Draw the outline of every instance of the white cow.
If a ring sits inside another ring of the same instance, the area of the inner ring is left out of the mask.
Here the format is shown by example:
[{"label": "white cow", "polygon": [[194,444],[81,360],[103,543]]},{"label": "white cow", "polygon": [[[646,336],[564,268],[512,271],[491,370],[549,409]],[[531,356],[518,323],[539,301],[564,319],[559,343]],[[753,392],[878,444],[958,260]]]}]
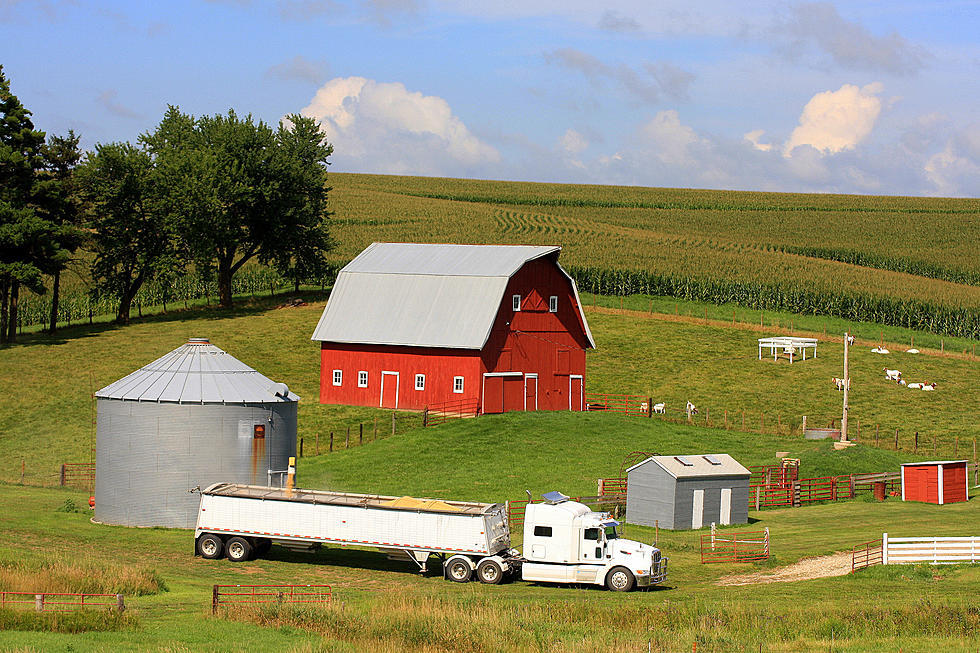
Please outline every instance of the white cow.
[{"label": "white cow", "polygon": [[885,378],[888,380],[895,381],[896,383],[900,383],[902,375],[900,371],[896,369],[883,368],[885,373]]}]

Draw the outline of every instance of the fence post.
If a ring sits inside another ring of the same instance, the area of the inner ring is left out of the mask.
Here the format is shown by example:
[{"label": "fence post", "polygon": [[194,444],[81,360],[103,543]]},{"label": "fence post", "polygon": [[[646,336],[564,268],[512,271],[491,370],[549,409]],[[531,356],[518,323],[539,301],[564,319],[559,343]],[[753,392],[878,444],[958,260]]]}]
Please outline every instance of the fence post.
[{"label": "fence post", "polygon": [[334,447],[334,432],[332,431],[330,432],[329,447],[329,452],[333,453]]},{"label": "fence post", "polygon": [[879,424],[876,423],[875,428],[875,447],[878,447],[879,443]]},{"label": "fence post", "polygon": [[213,585],[212,602],[212,614],[216,614],[218,609],[219,601],[219,590],[218,585]]},{"label": "fence post", "polygon": [[764,433],[765,432],[764,425],[764,412],[760,412],[760,433]]},{"label": "fence post", "polygon": [[805,435],[807,424],[807,416],[805,415],[803,416],[802,417],[802,431],[804,435]]},{"label": "fence post", "polygon": [[319,432],[317,432],[315,436],[315,455],[319,456]]},{"label": "fence post", "polygon": [[395,436],[396,430],[396,422],[395,411],[392,411],[391,426],[391,434]]},{"label": "fence post", "polygon": [[800,481],[795,479],[792,483],[792,507],[800,507],[801,503],[800,490]]},{"label": "fence post", "polygon": [[765,554],[768,559],[770,551],[769,547],[770,537],[770,532],[769,527],[765,527],[764,531],[765,535],[764,539],[765,543]]},{"label": "fence post", "polygon": [[896,450],[898,450],[899,446],[899,429],[897,428],[895,429],[894,448]]},{"label": "fence post", "polygon": [[755,506],[756,511],[760,511],[760,500],[761,488],[757,487],[756,489]]},{"label": "fence post", "polygon": [[428,407],[426,407],[423,411],[423,417],[422,422],[423,428],[427,427],[428,415]]},{"label": "fence post", "polygon": [[915,431],[914,436],[914,444],[913,453],[916,453],[918,448],[919,435],[918,431]]},{"label": "fence post", "polygon": [[359,423],[359,444],[363,444],[363,423]]},{"label": "fence post", "polygon": [[44,594],[35,594],[35,610],[38,612],[43,612],[44,606]]},{"label": "fence post", "polygon": [[374,419],[374,440],[377,440],[378,434],[378,419],[376,416]]},{"label": "fence post", "polygon": [[304,438],[302,437],[300,438],[299,449],[299,457],[303,458],[304,454],[303,452],[304,450]]},{"label": "fence post", "polygon": [[888,565],[888,534],[886,531],[882,536],[882,565]]},{"label": "fence post", "polygon": [[66,478],[66,465],[62,462],[60,470],[60,484],[62,487],[65,486]]},{"label": "fence post", "polygon": [[117,612],[121,613],[125,611],[124,596],[121,594],[116,594],[116,606]]},{"label": "fence post", "polygon": [[648,418],[652,418],[653,410],[652,397],[648,397],[647,408],[648,406]]},{"label": "fence post", "polygon": [[345,449],[349,449],[350,435],[350,426],[348,425],[346,430],[345,445]]}]

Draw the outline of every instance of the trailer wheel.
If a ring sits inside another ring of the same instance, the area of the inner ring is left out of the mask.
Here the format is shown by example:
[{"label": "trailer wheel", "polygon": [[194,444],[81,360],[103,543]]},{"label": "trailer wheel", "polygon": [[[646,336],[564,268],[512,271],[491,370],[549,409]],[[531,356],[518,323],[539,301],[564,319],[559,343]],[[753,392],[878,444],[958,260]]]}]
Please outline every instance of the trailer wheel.
[{"label": "trailer wheel", "polygon": [[478,566],[476,572],[480,582],[488,584],[500,584],[504,575],[501,566],[496,562],[492,560],[483,560]]},{"label": "trailer wheel", "polygon": [[472,577],[473,571],[467,560],[457,557],[450,560],[446,566],[448,578],[454,582],[463,583],[470,581]]},{"label": "trailer wheel", "polygon": [[197,544],[198,553],[205,559],[216,559],[220,558],[224,550],[224,543],[220,536],[210,533],[206,533],[199,538]]},{"label": "trailer wheel", "polygon": [[632,573],[624,567],[615,567],[607,574],[606,581],[606,586],[609,590],[623,592],[630,591],[634,585],[634,577]]},{"label": "trailer wheel", "polygon": [[248,541],[240,537],[234,537],[229,539],[226,545],[226,554],[228,559],[233,562],[242,562],[250,559],[252,552],[252,548]]}]

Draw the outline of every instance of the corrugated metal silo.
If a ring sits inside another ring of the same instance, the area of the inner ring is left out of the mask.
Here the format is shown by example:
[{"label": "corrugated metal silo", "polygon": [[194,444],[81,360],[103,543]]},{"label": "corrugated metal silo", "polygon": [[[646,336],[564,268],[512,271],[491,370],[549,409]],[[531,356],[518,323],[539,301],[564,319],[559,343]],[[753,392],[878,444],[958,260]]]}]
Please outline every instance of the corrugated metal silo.
[{"label": "corrugated metal silo", "polygon": [[202,338],[195,338],[159,359],[98,391],[96,456],[95,519],[100,522],[136,526],[194,527],[200,496],[187,490],[220,482],[278,485],[288,460],[296,451],[298,396]]}]

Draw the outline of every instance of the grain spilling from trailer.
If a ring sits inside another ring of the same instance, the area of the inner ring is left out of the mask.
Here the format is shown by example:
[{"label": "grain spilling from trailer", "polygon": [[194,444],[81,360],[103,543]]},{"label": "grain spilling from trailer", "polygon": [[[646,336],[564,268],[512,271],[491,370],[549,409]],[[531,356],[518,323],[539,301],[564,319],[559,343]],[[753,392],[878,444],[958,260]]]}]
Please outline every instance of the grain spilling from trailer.
[{"label": "grain spilling from trailer", "polygon": [[194,338],[168,354],[96,392],[97,414],[95,517],[98,522],[135,526],[194,527],[200,497],[187,491],[196,486],[206,487],[223,479],[242,483],[281,484],[290,459],[296,455],[297,409],[299,398],[282,383],[276,383],[203,338]]},{"label": "grain spilling from trailer", "polygon": [[901,468],[902,496],[903,501],[919,501],[941,505],[967,501],[969,496],[967,466],[967,460],[955,461],[931,461],[903,464]]},{"label": "grain spilling from trailer", "polygon": [[626,470],[627,486],[627,520],[631,523],[677,530],[686,529],[697,529],[712,523],[723,525],[747,523],[751,472],[728,454],[651,456]]}]

